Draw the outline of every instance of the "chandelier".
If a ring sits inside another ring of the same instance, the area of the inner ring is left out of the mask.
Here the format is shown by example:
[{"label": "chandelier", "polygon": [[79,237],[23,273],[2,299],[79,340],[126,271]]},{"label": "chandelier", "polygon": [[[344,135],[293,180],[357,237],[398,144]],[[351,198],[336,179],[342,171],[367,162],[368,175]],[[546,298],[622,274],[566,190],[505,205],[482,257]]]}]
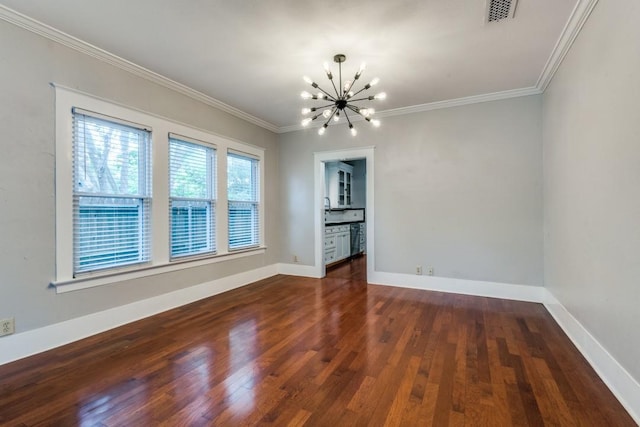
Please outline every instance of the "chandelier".
[{"label": "chandelier", "polygon": [[352,135],[356,136],[357,132],[347,112],[357,114],[376,127],[380,127],[380,121],[372,117],[375,112],[375,108],[365,108],[354,103],[360,102],[385,99],[387,95],[383,92],[374,95],[358,97],[356,96],[376,85],[380,80],[376,78],[354,93],[354,86],[363,73],[366,65],[363,63],[352,79],[342,82],[342,63],[346,61],[346,56],[342,54],[336,54],[333,61],[339,64],[339,79],[337,87],[327,61],[324,65],[324,70],[335,91],[335,95],[324,90],[320,86],[307,76],[303,77],[304,81],[320,91],[316,95],[303,90],[301,94],[303,99],[323,100],[329,102],[323,106],[302,109],[302,114],[307,115],[311,113],[318,113],[302,120],[302,126],[306,126],[320,117],[327,121],[317,130],[320,135],[324,134],[331,121],[338,122],[343,116],[347,122]]}]

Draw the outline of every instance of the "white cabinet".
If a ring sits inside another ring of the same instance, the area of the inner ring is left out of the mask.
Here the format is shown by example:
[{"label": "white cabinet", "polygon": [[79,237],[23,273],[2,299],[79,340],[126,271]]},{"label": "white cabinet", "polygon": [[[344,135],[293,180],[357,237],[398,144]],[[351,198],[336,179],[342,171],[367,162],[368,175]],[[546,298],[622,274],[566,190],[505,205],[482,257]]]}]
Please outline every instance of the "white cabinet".
[{"label": "white cabinet", "polygon": [[349,225],[336,225],[334,226],[329,226],[325,227],[324,250],[324,258],[325,264],[330,264],[349,257],[350,255],[350,229]]},{"label": "white cabinet", "polygon": [[326,175],[325,179],[326,185],[326,194],[330,201],[330,209],[340,209],[350,207],[352,202],[352,182],[353,168],[352,166],[342,162],[331,162],[326,164]]}]

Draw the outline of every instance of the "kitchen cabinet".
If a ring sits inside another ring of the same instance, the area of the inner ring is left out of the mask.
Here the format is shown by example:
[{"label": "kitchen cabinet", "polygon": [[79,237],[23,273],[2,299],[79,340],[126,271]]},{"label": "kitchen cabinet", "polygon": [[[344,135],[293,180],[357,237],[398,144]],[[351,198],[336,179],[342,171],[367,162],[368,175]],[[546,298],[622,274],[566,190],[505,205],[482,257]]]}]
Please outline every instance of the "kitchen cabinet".
[{"label": "kitchen cabinet", "polygon": [[326,194],[330,201],[330,209],[339,209],[350,208],[352,201],[352,185],[353,167],[343,162],[331,162],[326,164],[326,175],[325,179],[326,185]]},{"label": "kitchen cabinet", "polygon": [[350,257],[350,251],[351,247],[350,242],[350,225],[336,225],[334,226],[329,226],[325,227],[324,248],[324,257],[325,265],[333,263]]}]

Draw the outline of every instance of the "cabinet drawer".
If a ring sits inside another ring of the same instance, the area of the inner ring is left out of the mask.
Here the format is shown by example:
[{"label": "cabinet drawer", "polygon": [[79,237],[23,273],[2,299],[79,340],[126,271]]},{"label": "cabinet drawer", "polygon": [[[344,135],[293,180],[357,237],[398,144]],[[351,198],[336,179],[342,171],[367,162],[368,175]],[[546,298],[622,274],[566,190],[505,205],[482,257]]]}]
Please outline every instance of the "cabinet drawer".
[{"label": "cabinet drawer", "polygon": [[324,259],[325,264],[329,264],[335,261],[336,259],[336,253],[334,249],[333,251],[325,252]]},{"label": "cabinet drawer", "polygon": [[324,240],[324,248],[327,249],[331,248],[335,248],[336,244],[336,236],[326,236]]},{"label": "cabinet drawer", "polygon": [[325,235],[334,234],[338,232],[339,230],[339,226],[326,226],[325,229]]}]

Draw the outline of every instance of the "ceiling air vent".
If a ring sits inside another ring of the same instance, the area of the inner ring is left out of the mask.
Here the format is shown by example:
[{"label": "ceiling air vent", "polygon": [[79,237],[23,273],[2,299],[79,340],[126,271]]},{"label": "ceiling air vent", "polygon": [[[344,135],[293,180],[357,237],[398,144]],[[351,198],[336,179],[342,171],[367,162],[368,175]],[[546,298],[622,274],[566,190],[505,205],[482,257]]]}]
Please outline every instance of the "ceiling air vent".
[{"label": "ceiling air vent", "polygon": [[517,0],[487,0],[487,22],[496,22],[508,18],[513,18],[517,2]]}]

